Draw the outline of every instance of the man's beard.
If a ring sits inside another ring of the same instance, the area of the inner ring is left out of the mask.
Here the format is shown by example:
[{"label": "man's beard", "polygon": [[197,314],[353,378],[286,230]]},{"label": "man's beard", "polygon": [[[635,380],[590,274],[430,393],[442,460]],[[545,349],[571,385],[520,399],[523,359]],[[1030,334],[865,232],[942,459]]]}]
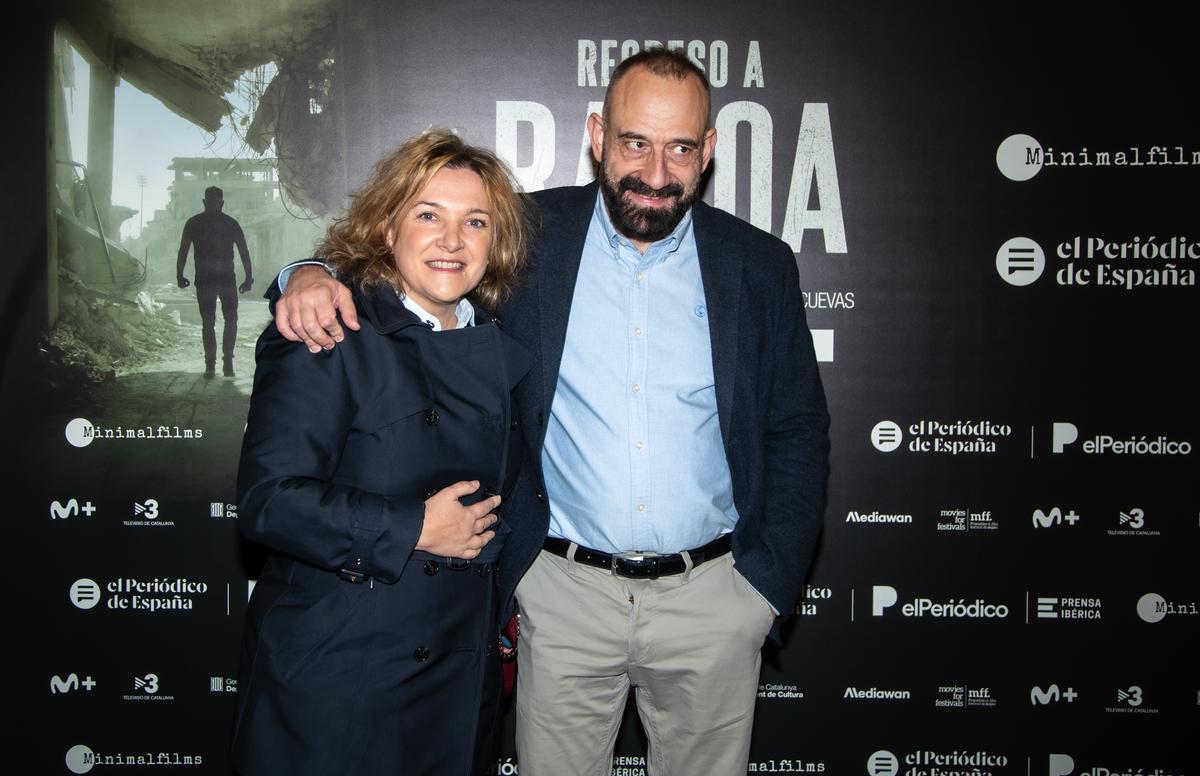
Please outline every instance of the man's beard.
[{"label": "man's beard", "polygon": [[[681,183],[675,182],[658,189],[651,188],[633,174],[626,175],[618,181],[612,180],[602,159],[599,171],[602,195],[612,222],[619,233],[632,240],[650,243],[663,239],[671,233],[697,198],[699,185],[689,191]],[[646,196],[675,197],[674,204],[659,208],[638,206],[624,196],[625,191]]]}]

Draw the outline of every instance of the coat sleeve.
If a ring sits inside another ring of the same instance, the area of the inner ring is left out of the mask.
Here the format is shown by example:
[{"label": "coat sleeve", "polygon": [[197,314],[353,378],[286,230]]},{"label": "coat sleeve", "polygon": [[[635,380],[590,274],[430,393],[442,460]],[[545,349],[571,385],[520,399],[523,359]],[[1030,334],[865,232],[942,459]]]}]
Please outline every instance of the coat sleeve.
[{"label": "coat sleeve", "polygon": [[302,344],[285,341],[270,325],[258,341],[256,373],[238,475],[239,525],[244,538],[315,566],[333,571],[347,570],[391,583],[398,579],[421,533],[424,516],[424,502],[417,498],[391,497],[339,484],[334,480],[356,410],[347,371],[355,362],[345,343],[336,349],[312,356]]},{"label": "coat sleeve", "polygon": [[773,332],[764,439],[764,537],[775,568],[788,569],[793,573],[772,577],[780,585],[759,591],[782,613],[791,609],[806,576],[823,523],[829,448],[829,417],[810,332],[807,327],[796,265],[790,250],[780,243],[782,273],[772,321]]}]

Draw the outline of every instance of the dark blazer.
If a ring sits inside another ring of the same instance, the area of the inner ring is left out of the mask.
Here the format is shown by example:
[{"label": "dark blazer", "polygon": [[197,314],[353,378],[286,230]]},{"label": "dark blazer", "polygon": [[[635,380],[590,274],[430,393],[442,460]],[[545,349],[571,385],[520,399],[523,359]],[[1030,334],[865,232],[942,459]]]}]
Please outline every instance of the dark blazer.
[{"label": "dark blazer", "polygon": [[[731,538],[738,571],[785,616],[790,612],[806,576],[822,524],[828,461],[828,416],[810,333],[807,329],[794,254],[784,242],[728,214],[698,201],[693,210],[693,223],[708,311],[719,423],[732,477],[733,498],[740,518]],[[531,195],[541,210],[542,229],[523,288],[500,310],[506,330],[533,353],[534,368],[515,393],[524,425],[526,457],[518,484],[502,508],[513,524],[501,568],[501,600],[505,602],[504,620],[514,611],[512,592],[540,549],[550,521],[540,460],[547,420],[555,393],[573,292],[598,189],[594,184],[548,190]]]},{"label": "dark blazer", "polygon": [[[520,447],[510,390],[529,368],[529,355],[478,310],[476,327],[433,334],[388,288],[354,298],[364,323],[336,349],[313,356],[269,326],[259,340],[254,388],[238,477],[241,532],[270,551],[248,606],[233,744],[233,764],[243,774],[413,773],[466,774],[483,771],[500,682],[496,651],[496,594],[490,564],[452,569],[414,550],[423,525],[425,497],[458,480],[479,479],[482,491],[502,492],[513,482]],[[498,536],[487,550],[498,555],[504,540]]]}]

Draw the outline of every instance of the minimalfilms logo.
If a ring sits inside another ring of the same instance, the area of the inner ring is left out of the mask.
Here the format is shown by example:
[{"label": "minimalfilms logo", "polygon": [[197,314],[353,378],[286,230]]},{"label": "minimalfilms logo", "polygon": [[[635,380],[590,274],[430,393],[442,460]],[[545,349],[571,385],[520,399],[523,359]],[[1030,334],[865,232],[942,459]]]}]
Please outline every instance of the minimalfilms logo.
[{"label": "minimalfilms logo", "polygon": [[1045,271],[1045,254],[1040,245],[1030,238],[1022,237],[1014,237],[1002,244],[995,257],[995,267],[1001,279],[1013,286],[1027,286],[1036,281]]},{"label": "minimalfilms logo", "polygon": [[1155,593],[1147,593],[1140,597],[1136,605],[1137,614],[1144,621],[1148,623],[1156,623],[1161,621],[1169,615],[1200,615],[1200,608],[1196,601],[1168,601],[1162,595]]},{"label": "minimalfilms logo", "polygon": [[96,606],[101,600],[101,592],[99,584],[89,578],[82,578],[75,581],[69,589],[69,598],[76,607],[82,609],[90,609]]},{"label": "minimalfilms logo", "polygon": [[1021,182],[1029,180],[1041,171],[1043,164],[1043,156],[1041,144],[1029,134],[1014,134],[1001,142],[996,153],[996,163],[999,170],[1005,177],[1013,181]]},{"label": "minimalfilms logo", "polygon": [[871,441],[874,447],[881,452],[889,453],[899,448],[903,440],[903,433],[901,428],[896,422],[885,420],[876,424],[871,431]]},{"label": "minimalfilms logo", "polygon": [[88,745],[78,744],[69,748],[65,756],[66,767],[71,773],[78,774],[89,773],[95,765],[111,766],[203,766],[203,756],[199,754],[184,754],[177,752],[140,752],[136,754],[127,754],[123,753],[111,754],[96,753]]},{"label": "minimalfilms logo", "polygon": [[91,421],[85,418],[75,418],[68,422],[65,428],[65,437],[68,443],[75,447],[80,448],[85,447],[91,444],[95,437],[95,429]]},{"label": "minimalfilms logo", "polygon": [[120,426],[103,428],[97,426],[87,419],[81,417],[70,420],[65,426],[64,435],[69,444],[78,448],[87,447],[96,439],[111,440],[115,439],[132,440],[182,439],[195,440],[203,438],[203,429],[164,425],[129,428]]},{"label": "minimalfilms logo", "polygon": [[867,763],[867,773],[871,776],[896,776],[899,771],[899,760],[895,754],[886,750],[878,750],[869,757]]}]

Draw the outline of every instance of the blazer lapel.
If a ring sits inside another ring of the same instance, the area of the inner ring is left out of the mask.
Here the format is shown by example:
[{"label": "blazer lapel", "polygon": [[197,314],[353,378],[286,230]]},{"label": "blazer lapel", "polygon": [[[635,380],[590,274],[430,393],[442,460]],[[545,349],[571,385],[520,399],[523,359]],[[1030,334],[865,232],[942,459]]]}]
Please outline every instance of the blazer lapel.
[{"label": "blazer lapel", "polygon": [[693,207],[693,224],[707,308],[719,423],[723,438],[728,441],[736,380],[740,293],[742,278],[743,255],[725,240],[727,229],[722,229],[713,215],[712,208],[701,201]]},{"label": "blazer lapel", "polygon": [[[542,209],[542,229],[535,258],[539,309],[542,375],[542,406],[548,416],[556,388],[571,306],[583,249],[595,205],[598,188],[595,183],[584,187],[569,190],[569,195]],[[542,439],[547,424],[542,423]]]}]

